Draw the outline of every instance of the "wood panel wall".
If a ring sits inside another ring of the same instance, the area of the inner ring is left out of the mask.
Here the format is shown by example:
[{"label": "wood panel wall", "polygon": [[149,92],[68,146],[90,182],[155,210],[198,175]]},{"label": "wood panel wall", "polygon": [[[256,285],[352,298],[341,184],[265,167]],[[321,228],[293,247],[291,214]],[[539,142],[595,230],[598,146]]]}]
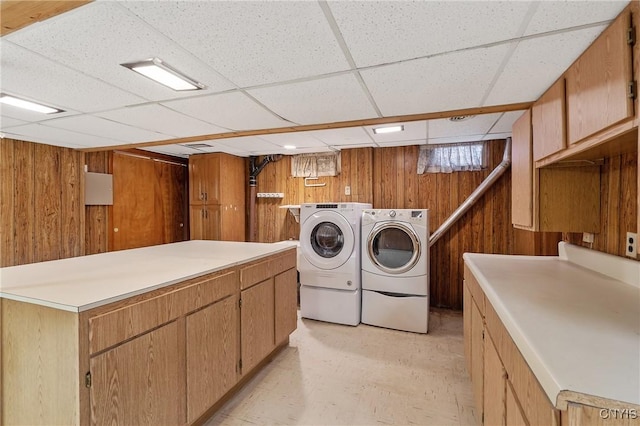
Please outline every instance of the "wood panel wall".
[{"label": "wood panel wall", "polygon": [[587,247],[591,247],[595,250],[619,256],[625,256],[625,246],[626,232],[636,232],[638,221],[637,211],[638,193],[638,156],[637,152],[606,158],[604,164],[601,168],[601,187],[600,191],[601,197],[601,226],[600,233],[595,234],[593,245],[582,241],[583,235],[578,233],[563,233],[563,239],[571,243]]},{"label": "wood panel wall", "polygon": [[[430,208],[430,232],[434,231],[502,160],[504,141],[491,141],[489,145],[489,168],[484,171],[418,175],[416,171],[419,151],[417,146],[385,148],[367,148],[342,151],[342,172],[338,177],[320,178],[315,183],[326,183],[324,187],[305,187],[303,178],[291,178],[290,159],[285,157],[277,163],[269,164],[258,177],[258,192],[284,192],[284,199],[261,199],[257,200],[259,242],[270,242],[299,237],[299,226],[286,209],[280,209],[279,205],[296,204],[307,202],[370,202],[376,208]],[[478,202],[431,250],[431,305],[458,309],[462,307],[463,252],[505,253],[510,254],[513,250],[513,231],[510,214],[510,173],[506,172],[498,181]],[[351,188],[351,196],[344,195],[344,188],[348,184]]]},{"label": "wood panel wall", "polygon": [[[343,150],[341,154],[342,173],[335,177],[322,177],[313,183],[326,185],[319,187],[305,187],[303,178],[291,178],[291,157],[285,156],[277,162],[268,164],[258,176],[257,181],[257,192],[284,192],[284,198],[258,198],[256,202],[257,220],[257,242],[272,242],[299,238],[299,225],[287,209],[279,209],[283,205],[294,205],[313,202],[363,202],[372,203],[373,197],[373,179],[372,175],[373,149],[369,148]],[[351,196],[344,195],[344,187],[350,185]]]},{"label": "wood panel wall", "polygon": [[82,167],[84,160],[84,154],[75,150],[14,140],[5,138],[0,141],[0,266],[11,266],[77,256],[84,254],[84,217]]}]

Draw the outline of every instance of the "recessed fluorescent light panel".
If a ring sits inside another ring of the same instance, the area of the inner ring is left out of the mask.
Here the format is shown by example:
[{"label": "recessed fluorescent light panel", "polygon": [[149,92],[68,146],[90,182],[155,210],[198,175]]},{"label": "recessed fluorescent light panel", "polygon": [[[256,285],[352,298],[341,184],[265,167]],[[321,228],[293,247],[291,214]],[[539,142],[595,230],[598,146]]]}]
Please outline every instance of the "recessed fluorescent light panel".
[{"label": "recessed fluorescent light panel", "polygon": [[207,88],[206,86],[190,78],[158,58],[152,58],[147,60],[131,63],[125,63],[121,65],[170,88],[177,91],[199,90]]},{"label": "recessed fluorescent light panel", "polygon": [[398,132],[405,130],[403,125],[396,125],[398,126],[393,126],[374,128],[373,130],[374,134],[382,134]]},{"label": "recessed fluorescent light panel", "polygon": [[13,96],[5,94],[0,94],[0,103],[2,103],[13,106],[28,110],[46,114],[51,114],[65,111],[60,109],[43,105],[41,104],[26,100]]},{"label": "recessed fluorescent light panel", "polygon": [[284,149],[291,150],[295,150],[296,148],[296,146],[292,145],[284,145]]}]

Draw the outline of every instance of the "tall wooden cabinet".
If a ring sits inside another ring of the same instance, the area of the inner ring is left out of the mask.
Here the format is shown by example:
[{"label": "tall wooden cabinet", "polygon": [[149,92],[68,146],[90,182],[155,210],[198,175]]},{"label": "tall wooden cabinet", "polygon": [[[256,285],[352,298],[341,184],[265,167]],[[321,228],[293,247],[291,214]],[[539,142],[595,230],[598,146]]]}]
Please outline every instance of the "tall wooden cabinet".
[{"label": "tall wooden cabinet", "polygon": [[189,156],[189,185],[190,221],[191,239],[234,241],[245,241],[245,186],[246,182],[245,161],[242,157],[221,153],[212,153]]}]

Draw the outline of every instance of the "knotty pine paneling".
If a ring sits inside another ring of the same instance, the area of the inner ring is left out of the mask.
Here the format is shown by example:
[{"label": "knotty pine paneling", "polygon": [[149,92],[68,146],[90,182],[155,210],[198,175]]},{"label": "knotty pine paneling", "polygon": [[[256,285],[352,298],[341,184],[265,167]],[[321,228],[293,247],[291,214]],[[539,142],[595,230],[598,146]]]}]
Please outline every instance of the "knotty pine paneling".
[{"label": "knotty pine paneling", "polygon": [[[606,158],[604,164],[601,168],[601,186],[600,190],[601,198],[601,232],[595,235],[592,247],[595,250],[619,256],[625,256],[625,246],[626,232],[637,232],[638,219],[637,214],[638,192],[638,152],[634,152],[618,156]],[[571,243],[591,248],[591,243],[584,243],[582,239],[583,235],[579,233],[563,233],[563,239]]]},{"label": "knotty pine paneling", "polygon": [[84,222],[83,189],[79,175],[84,159],[84,154],[70,149],[14,140],[5,138],[0,141],[0,205],[1,209],[0,226],[0,266],[11,266],[81,255],[84,251]]}]

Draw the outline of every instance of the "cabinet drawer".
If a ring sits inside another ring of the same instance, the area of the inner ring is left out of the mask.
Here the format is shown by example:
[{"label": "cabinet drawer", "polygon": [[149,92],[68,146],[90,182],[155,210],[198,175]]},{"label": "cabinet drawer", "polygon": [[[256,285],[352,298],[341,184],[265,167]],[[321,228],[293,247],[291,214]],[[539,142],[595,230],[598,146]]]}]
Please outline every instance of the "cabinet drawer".
[{"label": "cabinet drawer", "polygon": [[94,354],[175,319],[188,313],[232,294],[237,291],[237,279],[236,272],[228,272],[228,273],[200,281],[188,286],[173,290],[149,299],[94,316],[89,317],[89,348],[90,354]]},{"label": "cabinet drawer", "polygon": [[245,267],[240,270],[240,283],[241,289],[245,289],[289,269],[296,267],[296,254],[295,249],[291,249],[283,255],[267,260]]}]

